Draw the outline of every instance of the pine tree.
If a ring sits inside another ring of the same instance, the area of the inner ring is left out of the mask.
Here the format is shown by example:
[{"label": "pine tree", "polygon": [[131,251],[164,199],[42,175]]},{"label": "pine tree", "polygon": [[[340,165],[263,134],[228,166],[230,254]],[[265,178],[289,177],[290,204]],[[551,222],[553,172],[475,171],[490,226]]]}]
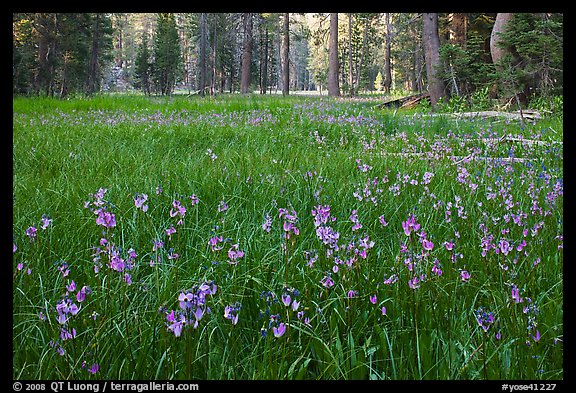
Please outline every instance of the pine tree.
[{"label": "pine tree", "polygon": [[182,58],[180,48],[180,42],[174,13],[159,13],[157,19],[157,24],[154,39],[154,67],[153,74],[157,89],[163,95],[170,95],[173,91],[175,86],[181,75]]},{"label": "pine tree", "polygon": [[150,80],[152,68],[152,65],[150,61],[150,51],[148,47],[148,41],[146,33],[143,32],[141,42],[138,49],[137,56],[135,60],[135,71],[136,87],[139,87],[146,95],[150,95]]}]

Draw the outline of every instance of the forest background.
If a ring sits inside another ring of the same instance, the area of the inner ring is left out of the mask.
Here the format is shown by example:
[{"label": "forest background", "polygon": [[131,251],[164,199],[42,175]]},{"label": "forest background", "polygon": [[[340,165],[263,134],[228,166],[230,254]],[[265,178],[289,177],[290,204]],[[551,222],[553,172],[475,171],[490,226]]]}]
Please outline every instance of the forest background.
[{"label": "forest background", "polygon": [[527,105],[529,101],[541,107],[555,105],[550,96],[561,96],[563,91],[563,13],[355,13],[309,14],[295,13],[13,13],[13,94],[57,96],[63,99],[72,95],[90,95],[101,92],[134,92],[168,95],[181,92],[191,95],[208,95],[257,92],[261,94],[300,92],[352,96],[367,93],[428,93],[433,107],[439,102],[451,102],[453,109],[463,106],[489,107],[497,97],[500,105]]}]

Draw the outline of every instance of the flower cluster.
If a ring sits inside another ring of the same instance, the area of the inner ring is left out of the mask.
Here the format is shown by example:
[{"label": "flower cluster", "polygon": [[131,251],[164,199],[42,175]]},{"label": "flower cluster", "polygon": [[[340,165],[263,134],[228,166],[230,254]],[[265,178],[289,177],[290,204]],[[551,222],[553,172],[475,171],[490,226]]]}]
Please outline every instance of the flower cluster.
[{"label": "flower cluster", "polygon": [[286,239],[290,239],[291,234],[298,236],[300,232],[297,226],[298,222],[298,218],[295,211],[292,210],[290,214],[287,209],[281,208],[278,210],[279,214],[279,218],[283,219],[284,221],[283,225],[284,235]]},{"label": "flower cluster", "polygon": [[494,313],[492,311],[488,311],[483,307],[479,307],[478,309],[474,311],[474,314],[476,321],[481,328],[486,332],[490,329],[491,326],[495,321]]},{"label": "flower cluster", "polygon": [[141,194],[136,194],[134,197],[134,201],[136,208],[142,210],[142,212],[147,212],[148,208],[148,204],[145,203],[148,199],[148,195],[143,193]]},{"label": "flower cluster", "polygon": [[240,310],[242,305],[238,302],[235,303],[230,305],[226,306],[224,310],[224,316],[225,318],[231,320],[232,325],[236,325],[238,321],[239,315],[238,317],[238,313]]},{"label": "flower cluster", "polygon": [[212,282],[203,282],[202,284],[180,293],[178,299],[180,310],[173,310],[166,312],[167,330],[173,333],[177,337],[179,338],[185,326],[192,325],[195,330],[198,326],[199,322],[204,315],[211,312],[207,304],[207,297],[215,294],[217,290],[217,286]]},{"label": "flower cluster", "polygon": [[108,202],[104,200],[105,195],[107,192],[107,188],[101,188],[94,194],[89,194],[93,201],[87,201],[84,203],[84,207],[89,209],[97,216],[96,220],[96,224],[102,226],[106,228],[112,228],[116,226],[116,216],[107,209],[113,205]]}]

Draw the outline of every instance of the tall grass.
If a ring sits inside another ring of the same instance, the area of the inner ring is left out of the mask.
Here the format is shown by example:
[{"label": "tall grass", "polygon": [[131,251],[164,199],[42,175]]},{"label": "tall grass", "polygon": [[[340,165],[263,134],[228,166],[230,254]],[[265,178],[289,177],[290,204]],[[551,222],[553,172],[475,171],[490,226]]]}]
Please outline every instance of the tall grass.
[{"label": "tall grass", "polygon": [[[68,101],[14,98],[13,125],[13,377],[26,379],[563,379],[563,315],[562,262],[563,206],[562,118],[551,118],[523,127],[519,124],[482,121],[459,122],[418,112],[394,113],[378,109],[373,102],[294,97],[149,98],[140,96],[106,96]],[[174,319],[183,311],[178,297],[197,291],[203,283],[216,285],[216,291],[202,292],[201,318],[189,315],[178,338]],[[490,142],[507,134],[543,143]],[[96,219],[105,212],[114,215],[115,225],[104,225]],[[323,222],[318,221],[319,208],[330,206],[330,216]],[[134,202],[146,193],[146,212]],[[334,240],[319,234],[329,227]]]}]

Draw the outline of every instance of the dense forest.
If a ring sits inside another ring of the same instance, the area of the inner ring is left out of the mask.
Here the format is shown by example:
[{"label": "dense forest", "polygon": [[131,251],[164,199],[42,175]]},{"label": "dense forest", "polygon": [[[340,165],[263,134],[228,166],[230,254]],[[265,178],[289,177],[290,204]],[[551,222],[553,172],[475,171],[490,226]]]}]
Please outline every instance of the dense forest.
[{"label": "dense forest", "polygon": [[203,96],[227,93],[289,94],[296,91],[314,91],[332,96],[353,96],[370,92],[427,93],[433,106],[439,101],[455,98],[468,102],[491,98],[519,104],[563,93],[563,14],[555,13],[342,13],[320,14],[277,13],[13,13],[13,94],[18,95],[43,95],[64,98],[70,95],[90,95],[101,92],[141,91],[146,94],[170,95],[179,92]]}]

